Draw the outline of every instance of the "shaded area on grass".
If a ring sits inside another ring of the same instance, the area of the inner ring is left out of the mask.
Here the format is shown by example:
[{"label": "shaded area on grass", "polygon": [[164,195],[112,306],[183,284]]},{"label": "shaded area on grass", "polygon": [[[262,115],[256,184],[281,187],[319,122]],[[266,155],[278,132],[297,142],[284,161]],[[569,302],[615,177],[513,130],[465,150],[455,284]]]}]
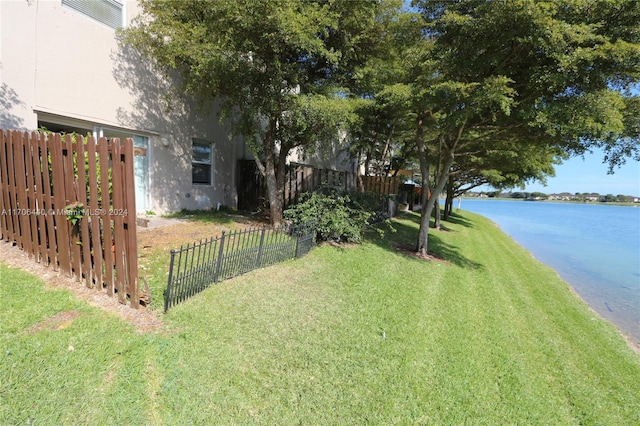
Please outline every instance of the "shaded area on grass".
[{"label": "shaded area on grass", "polygon": [[220,210],[210,209],[212,210],[184,210],[164,216],[170,218],[180,219],[222,225],[236,225],[242,223],[254,225],[258,223],[264,224],[268,224],[268,218],[263,214],[253,214],[249,212],[237,211],[231,211],[225,208],[221,208]]},{"label": "shaded area on grass", "polygon": [[[420,217],[419,213],[408,212],[410,213],[404,213],[397,217],[391,225],[393,229],[383,229],[382,238],[377,232],[370,232],[368,235],[368,241],[388,250],[393,251],[399,251],[418,260],[428,260],[417,257],[415,247],[417,239]],[[428,247],[430,255],[437,259],[452,263],[460,267],[481,268],[482,264],[476,261],[470,259],[463,254],[460,249],[447,242],[439,235],[443,232],[456,231],[449,229],[438,231],[432,228],[429,231]],[[461,217],[456,215],[450,223],[457,224],[467,227],[473,227],[472,223]]]}]

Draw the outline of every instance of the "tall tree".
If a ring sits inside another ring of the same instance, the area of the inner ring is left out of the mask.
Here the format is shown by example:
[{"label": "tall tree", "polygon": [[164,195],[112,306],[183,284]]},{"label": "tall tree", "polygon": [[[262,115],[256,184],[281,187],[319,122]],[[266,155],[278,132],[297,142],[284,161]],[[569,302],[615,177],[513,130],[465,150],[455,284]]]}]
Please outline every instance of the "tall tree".
[{"label": "tall tree", "polygon": [[402,57],[409,42],[403,40],[411,28],[406,25],[407,14],[400,13],[404,2],[400,0],[387,0],[380,3],[380,12],[377,19],[376,36],[365,62],[357,69],[348,87],[351,97],[358,100],[355,112],[359,118],[350,130],[351,153],[361,160],[365,175],[371,174],[385,176],[409,156],[410,150],[404,143],[410,121],[407,88],[399,84],[399,76],[404,73]]},{"label": "tall tree", "polygon": [[437,150],[440,163],[435,177],[431,195],[423,207],[417,250],[425,254],[427,250],[429,217],[448,180],[457,155],[469,144],[482,142],[488,148],[499,134],[517,134],[520,140],[532,140],[546,147],[557,147],[568,153],[581,153],[596,146],[605,148],[612,166],[629,156],[640,157],[637,120],[630,111],[636,110],[638,98],[630,92],[631,85],[640,81],[640,2],[621,0],[498,0],[482,2],[474,0],[418,0],[413,3],[423,14],[425,38],[433,43],[420,61],[421,77],[415,79],[417,128],[416,137],[423,173],[428,176],[428,145]]},{"label": "tall tree", "polygon": [[184,92],[203,100],[219,99],[221,107],[221,117],[232,120],[234,132],[244,137],[267,184],[272,224],[281,221],[286,159],[292,148],[303,147],[309,149],[336,140],[350,115],[348,105],[340,89],[351,77],[354,67],[363,60],[375,34],[376,12],[379,6],[375,0],[353,2],[344,0],[332,1],[264,0],[192,1],[141,0],[141,13],[132,26],[123,31],[122,41],[133,46],[155,62],[164,71],[177,70],[181,74]]}]

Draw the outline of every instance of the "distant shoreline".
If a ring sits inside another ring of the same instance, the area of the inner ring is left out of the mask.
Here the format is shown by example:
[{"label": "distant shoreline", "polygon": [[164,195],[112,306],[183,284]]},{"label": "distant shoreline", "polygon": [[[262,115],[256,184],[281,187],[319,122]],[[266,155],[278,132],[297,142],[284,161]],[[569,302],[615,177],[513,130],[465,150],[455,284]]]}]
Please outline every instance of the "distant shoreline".
[{"label": "distant shoreline", "polygon": [[490,197],[468,196],[464,195],[464,196],[454,198],[457,199],[462,198],[463,200],[467,199],[472,200],[490,200],[511,201],[518,202],[522,201],[537,202],[560,203],[575,204],[606,205],[627,206],[636,207],[640,207],[640,203],[630,202],[613,202],[591,201],[565,200],[559,200],[555,199],[551,200],[545,199],[532,199],[522,198],[500,197]]}]

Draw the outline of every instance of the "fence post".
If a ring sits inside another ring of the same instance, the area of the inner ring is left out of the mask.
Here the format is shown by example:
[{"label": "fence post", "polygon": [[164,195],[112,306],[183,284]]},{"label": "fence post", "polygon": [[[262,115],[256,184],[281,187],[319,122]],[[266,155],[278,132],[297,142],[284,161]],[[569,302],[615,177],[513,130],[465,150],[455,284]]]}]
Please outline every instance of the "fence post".
[{"label": "fence post", "polygon": [[172,280],[174,265],[175,251],[173,248],[171,251],[171,256],[169,270],[165,300],[164,308],[164,312],[167,312],[170,306],[169,305],[171,300],[172,286]]},{"label": "fence post", "polygon": [[261,260],[264,242],[264,239],[266,230],[266,226],[264,225],[263,224],[262,231],[259,246],[257,256],[256,264],[256,268],[259,268],[261,264]]},{"label": "fence post", "polygon": [[222,231],[220,242],[219,253],[218,255],[216,269],[214,277],[214,283],[217,283],[218,281],[221,268],[221,265],[223,257],[223,251],[226,232]]}]

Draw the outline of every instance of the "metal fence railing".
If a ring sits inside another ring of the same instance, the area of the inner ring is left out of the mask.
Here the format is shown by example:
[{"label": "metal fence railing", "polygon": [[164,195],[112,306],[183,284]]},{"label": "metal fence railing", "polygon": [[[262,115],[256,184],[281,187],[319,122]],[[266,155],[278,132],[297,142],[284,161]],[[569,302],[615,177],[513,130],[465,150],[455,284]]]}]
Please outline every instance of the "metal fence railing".
[{"label": "metal fence railing", "polygon": [[165,295],[164,311],[202,291],[214,283],[292,258],[300,257],[308,253],[315,243],[315,225],[308,224],[295,226],[252,228],[240,231],[224,232],[220,237],[210,238],[182,246],[177,250],[171,250],[171,255],[167,288]]}]

